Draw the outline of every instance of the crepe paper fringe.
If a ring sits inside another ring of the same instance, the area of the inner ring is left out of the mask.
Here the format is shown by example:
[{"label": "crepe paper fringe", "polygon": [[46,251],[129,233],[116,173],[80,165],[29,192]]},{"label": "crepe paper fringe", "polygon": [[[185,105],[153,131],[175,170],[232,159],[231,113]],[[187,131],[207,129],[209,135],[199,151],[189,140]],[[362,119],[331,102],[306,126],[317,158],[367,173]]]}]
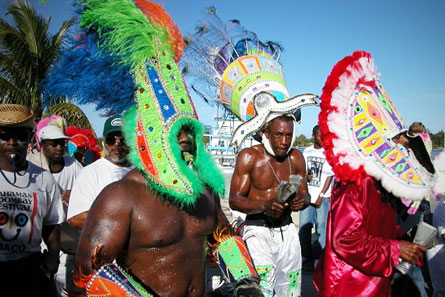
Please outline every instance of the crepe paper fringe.
[{"label": "crepe paper fringe", "polygon": [[[369,84],[363,80],[366,75],[372,75],[376,76],[375,68],[370,54],[363,51],[355,51],[352,56],[348,56],[344,58],[336,64],[327,79],[322,91],[319,118],[319,123],[323,146],[327,160],[332,167],[337,179],[344,182],[353,181],[359,183],[367,174],[364,168],[364,162],[353,148],[350,143],[347,133],[347,125],[346,116],[347,105],[350,97],[357,85],[364,83]],[[371,64],[367,69],[363,69],[360,63],[360,59],[365,59]],[[363,71],[369,70],[369,74]]]}]

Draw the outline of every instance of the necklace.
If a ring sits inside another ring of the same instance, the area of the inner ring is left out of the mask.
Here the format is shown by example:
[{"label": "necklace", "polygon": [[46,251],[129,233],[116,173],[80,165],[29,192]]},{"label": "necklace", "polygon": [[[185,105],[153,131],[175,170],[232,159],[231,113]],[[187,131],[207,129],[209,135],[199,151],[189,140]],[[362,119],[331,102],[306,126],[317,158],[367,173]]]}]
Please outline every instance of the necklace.
[{"label": "necklace", "polygon": [[12,158],[12,162],[13,168],[14,179],[12,183],[0,167],[0,172],[1,174],[10,185],[15,185],[15,184],[17,180],[17,175],[22,176],[24,176],[26,174],[26,170],[22,175],[19,171],[18,172],[15,163],[14,158]]},{"label": "necklace", "polygon": [[[280,182],[280,181],[272,165],[268,159],[267,162],[273,173],[275,178],[276,179],[279,184]],[[291,174],[291,164],[289,155],[287,156],[289,168],[289,177]],[[266,153],[265,149],[264,152]]]}]

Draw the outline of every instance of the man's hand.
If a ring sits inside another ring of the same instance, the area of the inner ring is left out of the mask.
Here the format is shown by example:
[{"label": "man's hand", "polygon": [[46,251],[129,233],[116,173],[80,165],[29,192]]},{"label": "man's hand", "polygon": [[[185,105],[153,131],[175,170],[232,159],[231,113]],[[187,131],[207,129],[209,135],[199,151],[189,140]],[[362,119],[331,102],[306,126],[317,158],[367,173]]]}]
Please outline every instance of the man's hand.
[{"label": "man's hand", "polygon": [[62,201],[66,207],[67,205],[68,207],[70,195],[71,194],[71,190],[67,190],[62,194],[61,198],[62,196]]},{"label": "man's hand", "polygon": [[400,258],[412,264],[416,264],[420,259],[422,254],[427,250],[426,247],[413,243],[406,241],[399,241],[400,249]]},{"label": "man's hand", "polygon": [[51,274],[55,274],[57,272],[59,264],[59,254],[54,252],[45,252],[43,255],[45,265],[48,269],[48,270]]},{"label": "man's hand", "polygon": [[297,211],[303,209],[308,203],[304,197],[303,195],[298,195],[298,196],[293,198],[291,201],[291,210],[293,211]]},{"label": "man's hand", "polygon": [[269,200],[265,201],[264,208],[264,212],[265,214],[274,218],[277,218],[281,216],[284,211],[287,206],[288,208],[289,203],[279,204],[276,200],[272,199],[273,200]]},{"label": "man's hand", "polygon": [[319,208],[321,206],[323,199],[322,195],[321,197],[320,195],[317,200],[316,199],[315,203],[311,204],[314,206],[312,207]]},{"label": "man's hand", "polygon": [[311,181],[313,176],[310,174],[306,174],[306,178],[309,183]]}]

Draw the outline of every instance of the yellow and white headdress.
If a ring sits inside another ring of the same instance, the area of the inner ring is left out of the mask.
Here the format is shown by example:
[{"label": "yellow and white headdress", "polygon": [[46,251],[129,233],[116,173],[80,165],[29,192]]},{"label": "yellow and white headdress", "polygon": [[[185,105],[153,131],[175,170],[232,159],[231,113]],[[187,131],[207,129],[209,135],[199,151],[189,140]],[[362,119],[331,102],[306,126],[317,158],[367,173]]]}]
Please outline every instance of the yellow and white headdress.
[{"label": "yellow and white headdress", "polygon": [[186,38],[187,45],[182,63],[185,74],[196,78],[192,87],[207,102],[212,101],[221,104],[230,111],[244,123],[236,129],[230,144],[238,148],[246,137],[260,130],[268,122],[274,118],[283,115],[290,115],[303,106],[316,104],[316,94],[306,94],[290,97],[284,77],[283,66],[279,63],[282,47],[278,44],[270,41],[265,43],[261,42],[254,32],[245,30],[237,20],[232,20],[228,24],[224,24],[215,13],[215,8],[211,7],[208,11],[208,19],[198,29],[197,33]]}]

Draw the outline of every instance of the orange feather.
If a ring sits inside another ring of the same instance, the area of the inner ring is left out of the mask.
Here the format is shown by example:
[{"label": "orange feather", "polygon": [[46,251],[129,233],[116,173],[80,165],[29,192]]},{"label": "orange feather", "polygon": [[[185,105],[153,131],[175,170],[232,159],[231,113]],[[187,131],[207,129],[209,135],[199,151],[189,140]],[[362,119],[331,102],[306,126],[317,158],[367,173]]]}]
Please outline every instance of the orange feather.
[{"label": "orange feather", "polygon": [[149,20],[154,22],[158,24],[169,32],[170,38],[174,49],[175,55],[175,61],[177,62],[181,59],[183,51],[185,47],[185,43],[182,37],[181,33],[179,29],[170,16],[160,5],[156,3],[143,0],[134,0],[135,5],[140,9]]}]

